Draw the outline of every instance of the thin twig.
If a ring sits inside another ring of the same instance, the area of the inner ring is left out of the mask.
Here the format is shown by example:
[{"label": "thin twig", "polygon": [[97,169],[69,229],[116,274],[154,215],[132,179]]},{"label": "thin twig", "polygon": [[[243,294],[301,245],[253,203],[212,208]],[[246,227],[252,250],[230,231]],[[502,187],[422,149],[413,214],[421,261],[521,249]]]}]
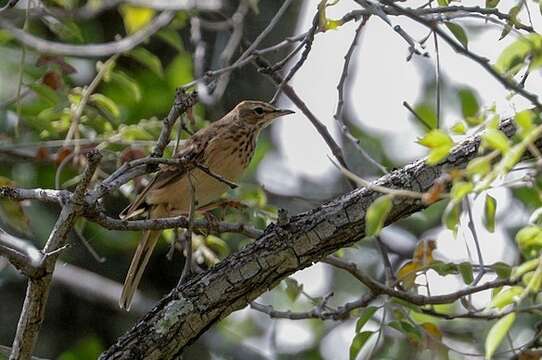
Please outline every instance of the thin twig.
[{"label": "thin twig", "polygon": [[133,34],[117,41],[99,44],[90,44],[80,45],[60,43],[39,38],[16,27],[10,21],[3,17],[0,17],[0,26],[9,32],[16,40],[40,53],[46,53],[52,55],[83,57],[105,57],[126,52],[134,48],[140,44],[162,28],[168,25],[175,16],[175,12],[169,11],[164,11],[153,19],[147,26]]},{"label": "thin twig", "polygon": [[402,7],[389,0],[382,0],[383,3],[396,10],[400,14],[404,15],[434,31],[437,34],[455,51],[460,54],[463,55],[477,63],[507,89],[516,92],[528,100],[539,109],[542,109],[542,105],[540,103],[536,94],[529,92],[520,86],[514,81],[498,73],[498,72],[490,63],[488,59],[474,53],[469,50],[452,38],[436,24],[424,18],[413,11]]},{"label": "thin twig", "polygon": [[348,75],[350,62],[358,42],[361,32],[370,17],[366,16],[362,20],[360,24],[356,30],[354,38],[344,58],[344,63],[340,79],[337,86],[338,98],[337,108],[334,117],[337,122],[342,133],[362,155],[366,159],[379,170],[383,175],[388,173],[387,169],[372,157],[361,145],[361,141],[352,134],[348,128],[343,118],[344,96],[344,89]]}]

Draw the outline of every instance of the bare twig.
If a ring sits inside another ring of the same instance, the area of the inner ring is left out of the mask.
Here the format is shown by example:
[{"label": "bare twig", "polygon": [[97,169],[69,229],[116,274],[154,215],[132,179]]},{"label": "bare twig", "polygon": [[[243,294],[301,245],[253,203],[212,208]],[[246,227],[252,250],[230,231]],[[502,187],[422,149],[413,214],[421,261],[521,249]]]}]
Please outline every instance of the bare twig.
[{"label": "bare twig", "polygon": [[382,165],[371,156],[365,150],[361,145],[361,141],[350,132],[343,118],[344,96],[344,89],[348,75],[350,61],[357,45],[361,32],[369,17],[367,16],[362,19],[360,24],[356,30],[354,38],[344,58],[344,63],[340,79],[337,86],[338,98],[337,108],[334,116],[344,137],[348,139],[361,154],[374,166],[383,174],[387,174],[388,172],[384,166]]},{"label": "bare twig", "polygon": [[[149,230],[159,230],[175,228],[188,228],[188,219],[184,216],[155,219],[137,220],[122,220],[113,218],[101,213],[89,213],[85,215],[89,221],[97,223],[103,227],[110,230],[132,231]],[[263,232],[247,224],[235,224],[220,222],[213,224],[204,219],[194,219],[193,224],[193,230],[204,231],[208,233],[223,233],[228,232],[241,234],[251,238],[258,238]]]},{"label": "bare twig", "polygon": [[222,182],[227,185],[232,189],[236,189],[239,185],[235,183],[218,174],[214,173],[213,171],[209,169],[209,167],[205,165],[200,163],[196,163],[195,166],[210,176],[221,182]]},{"label": "bare twig", "polygon": [[162,28],[168,25],[175,15],[175,12],[169,11],[164,11],[153,19],[147,26],[133,34],[120,40],[101,44],[90,44],[80,45],[60,43],[39,38],[16,27],[8,20],[4,17],[0,17],[0,26],[9,32],[16,40],[40,53],[46,53],[52,55],[56,55],[80,57],[105,57],[129,51],[147,39]]},{"label": "bare twig", "polygon": [[0,229],[0,255],[6,257],[13,266],[29,278],[35,277],[40,273],[38,268],[42,260],[42,253],[33,246],[28,241],[15,237]]},{"label": "bare twig", "polygon": [[254,301],[250,303],[251,309],[267,314],[270,318],[274,318],[294,320],[314,319],[329,320],[343,320],[349,317],[351,312],[356,309],[362,308],[367,306],[377,297],[371,294],[368,294],[355,301],[347,303],[335,309],[327,310],[322,310],[319,305],[310,310],[303,312],[281,311],[276,310],[270,305],[264,305]]},{"label": "bare twig", "polygon": [[[290,85],[284,83],[283,91],[290,99],[307,117],[322,137],[330,149],[333,155],[343,167],[348,168],[342,152],[342,150],[333,138],[326,127],[311,111]],[[265,71],[271,67],[267,60],[260,56],[256,56],[255,61],[256,66],[262,69],[277,86],[282,83],[282,77],[275,72],[267,72]],[[351,186],[354,186],[353,182],[349,182]]]},{"label": "bare twig", "polygon": [[514,81],[498,73],[496,69],[490,64],[489,60],[481,56],[470,51],[452,38],[436,24],[424,18],[413,11],[402,7],[389,0],[382,0],[382,2],[397,11],[399,14],[404,15],[432,30],[450,46],[456,52],[463,55],[477,63],[507,89],[514,91],[530,101],[536,108],[541,109],[542,105],[539,101],[537,95],[530,92],[521,87]]},{"label": "bare twig", "polygon": [[426,295],[415,294],[391,288],[375,280],[367,274],[360,270],[354,263],[350,263],[334,256],[330,256],[321,261],[347,271],[371,290],[375,294],[383,294],[400,299],[404,300],[414,305],[445,304],[451,303],[464,297],[484,290],[496,288],[517,283],[520,279],[499,279],[487,282],[481,285],[461,289],[451,293],[440,295],[434,295],[430,296]]}]

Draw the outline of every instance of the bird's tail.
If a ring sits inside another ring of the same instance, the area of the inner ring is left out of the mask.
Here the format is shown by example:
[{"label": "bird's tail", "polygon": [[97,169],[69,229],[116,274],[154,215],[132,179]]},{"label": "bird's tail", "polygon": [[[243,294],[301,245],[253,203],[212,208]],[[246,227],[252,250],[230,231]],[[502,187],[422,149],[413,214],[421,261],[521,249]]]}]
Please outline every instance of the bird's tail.
[{"label": "bird's tail", "polygon": [[[129,312],[131,306],[132,300],[140,281],[146,266],[160,236],[162,230],[146,230],[138,246],[134,255],[129,269],[125,279],[121,295],[119,299],[119,307]],[[162,217],[168,214],[164,206],[159,205],[151,207],[148,213],[148,219],[153,219]]]},{"label": "bird's tail", "polygon": [[121,295],[119,301],[119,307],[129,312],[131,306],[132,300],[153,250],[160,236],[161,230],[148,230],[144,232],[143,237],[140,242],[132,259],[131,264],[125,279]]}]

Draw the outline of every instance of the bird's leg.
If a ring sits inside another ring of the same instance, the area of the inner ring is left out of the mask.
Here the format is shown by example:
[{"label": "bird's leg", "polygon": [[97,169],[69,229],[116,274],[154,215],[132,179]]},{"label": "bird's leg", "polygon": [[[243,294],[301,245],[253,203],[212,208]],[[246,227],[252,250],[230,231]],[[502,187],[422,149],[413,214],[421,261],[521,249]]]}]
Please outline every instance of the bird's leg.
[{"label": "bird's leg", "polygon": [[185,240],[186,238],[186,247],[185,245],[186,255],[185,262],[182,274],[180,279],[179,284],[183,283],[192,273],[192,232],[194,216],[195,209],[197,208],[197,202],[195,196],[196,191],[194,185],[191,172],[189,171],[187,176],[190,187],[190,196],[191,200],[189,208],[188,219],[188,227],[187,225]]}]

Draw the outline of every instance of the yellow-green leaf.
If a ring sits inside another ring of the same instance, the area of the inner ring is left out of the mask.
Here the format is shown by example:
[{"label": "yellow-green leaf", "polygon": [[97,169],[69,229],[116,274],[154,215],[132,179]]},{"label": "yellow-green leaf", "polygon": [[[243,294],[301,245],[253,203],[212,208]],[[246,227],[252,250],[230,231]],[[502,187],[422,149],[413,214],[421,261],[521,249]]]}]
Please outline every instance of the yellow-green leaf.
[{"label": "yellow-green leaf", "polygon": [[495,307],[496,308],[501,309],[513,303],[519,295],[523,294],[524,288],[519,286],[513,286],[501,292],[494,297],[490,305],[491,308]]},{"label": "yellow-green leaf", "polygon": [[450,151],[453,146],[453,141],[449,135],[443,131],[438,129],[436,129],[428,132],[425,136],[418,140],[418,143],[431,149],[427,159],[427,164],[433,165],[439,162],[447,157]]},{"label": "yellow-green leaf", "polygon": [[451,127],[451,131],[455,134],[460,135],[464,135],[466,132],[466,126],[464,122],[457,122]]},{"label": "yellow-green leaf", "polygon": [[485,157],[480,157],[472,159],[468,164],[466,170],[467,175],[470,176],[478,175],[482,176],[488,173],[491,169],[491,163],[488,157],[484,156]]},{"label": "yellow-green leaf", "polygon": [[114,101],[102,94],[97,93],[90,95],[90,102],[107,111],[117,119],[120,115],[120,111]]},{"label": "yellow-green leaf", "polygon": [[485,199],[484,212],[484,225],[489,232],[493,233],[495,229],[495,224],[496,204],[496,200],[492,196],[488,194]]},{"label": "yellow-green leaf", "polygon": [[120,6],[120,11],[127,33],[130,34],[136,32],[147,25],[152,19],[154,16],[156,10],[149,8],[138,7],[124,4]]},{"label": "yellow-green leaf", "polygon": [[392,208],[392,197],[389,195],[385,195],[378,198],[371,204],[367,210],[365,219],[366,221],[366,236],[372,236],[377,235],[383,227],[386,219],[388,215]]},{"label": "yellow-green leaf", "polygon": [[[513,76],[519,72],[528,62],[527,58],[532,54],[539,54],[542,47],[542,35],[535,33],[519,37],[516,41],[515,41],[504,49],[499,56],[495,65],[495,69],[501,73],[509,76]],[[540,66],[537,61],[533,66]]]},{"label": "yellow-green leaf", "polygon": [[499,320],[492,326],[487,336],[485,343],[485,359],[488,360],[492,359],[494,354],[498,348],[504,338],[511,328],[515,321],[516,317],[516,313],[510,313]]},{"label": "yellow-green leaf", "polygon": [[298,283],[295,279],[291,278],[286,278],[284,281],[286,285],[286,289],[285,290],[287,295],[290,300],[290,301],[295,302],[303,289],[303,285]]},{"label": "yellow-green leaf", "polygon": [[519,112],[515,115],[515,121],[518,126],[519,130],[518,132],[522,138],[523,138],[530,133],[529,132],[534,128],[533,120],[534,116],[534,113],[530,110],[527,110]]},{"label": "yellow-green leaf", "polygon": [[461,211],[461,204],[453,201],[450,201],[447,206],[443,214],[442,221],[446,228],[455,232],[457,231],[457,227],[459,222],[459,218]]},{"label": "yellow-green leaf", "polygon": [[474,185],[470,182],[459,181],[455,183],[454,184],[451,190],[451,197],[453,201],[458,202],[460,201],[474,189]]},{"label": "yellow-green leaf", "polygon": [[506,152],[510,147],[510,143],[508,138],[500,130],[494,129],[487,129],[482,135],[482,142],[485,146],[498,151],[502,153],[506,153]]}]

